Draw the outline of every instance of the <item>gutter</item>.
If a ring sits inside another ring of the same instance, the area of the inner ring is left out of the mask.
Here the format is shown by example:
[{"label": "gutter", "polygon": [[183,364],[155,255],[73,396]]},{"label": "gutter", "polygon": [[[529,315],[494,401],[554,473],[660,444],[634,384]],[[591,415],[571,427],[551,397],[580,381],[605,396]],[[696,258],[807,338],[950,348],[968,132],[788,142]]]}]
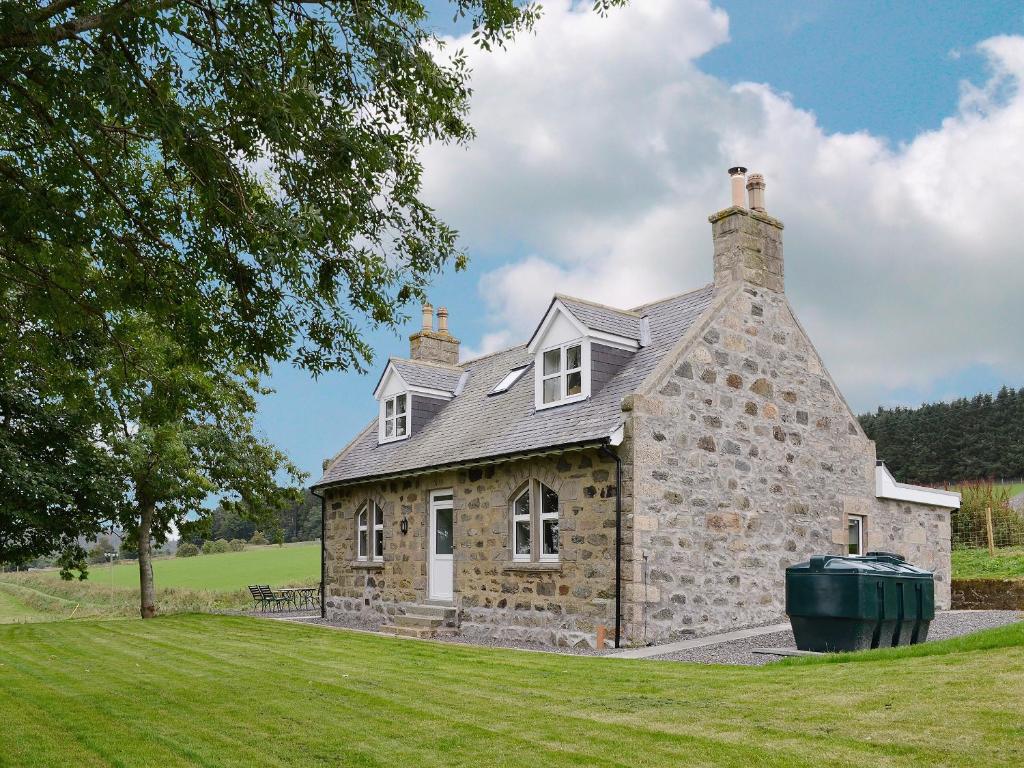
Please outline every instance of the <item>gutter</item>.
[{"label": "gutter", "polygon": [[321,573],[320,590],[321,618],[326,618],[326,602],[325,600],[326,594],[326,497],[318,493],[311,487],[308,492],[321,500]]},{"label": "gutter", "polygon": [[516,459],[541,456],[571,450],[582,450],[610,444],[617,445],[616,436],[622,431],[620,426],[611,435],[582,441],[552,445],[539,448],[503,453],[475,459],[468,459],[390,472],[316,483],[309,487],[312,493],[314,488],[327,489],[378,481],[399,477],[406,477],[432,473],[454,469],[487,465]]},{"label": "gutter", "polygon": [[609,437],[609,443],[600,446],[599,452],[615,461],[616,467],[615,546],[615,623],[614,646],[617,650],[620,646],[621,618],[621,560],[622,538],[622,494],[621,490],[622,474],[622,461],[617,452],[609,448],[609,444],[617,446],[621,442],[622,436],[622,430],[621,426]]}]

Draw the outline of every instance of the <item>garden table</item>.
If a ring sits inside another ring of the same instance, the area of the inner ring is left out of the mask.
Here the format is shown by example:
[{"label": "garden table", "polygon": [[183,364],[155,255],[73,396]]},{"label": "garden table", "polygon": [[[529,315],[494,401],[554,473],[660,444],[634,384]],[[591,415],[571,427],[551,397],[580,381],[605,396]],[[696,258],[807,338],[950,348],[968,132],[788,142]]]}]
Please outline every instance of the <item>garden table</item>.
[{"label": "garden table", "polygon": [[319,587],[300,587],[298,588],[288,588],[276,590],[281,594],[287,597],[292,604],[297,609],[311,609],[319,606]]}]

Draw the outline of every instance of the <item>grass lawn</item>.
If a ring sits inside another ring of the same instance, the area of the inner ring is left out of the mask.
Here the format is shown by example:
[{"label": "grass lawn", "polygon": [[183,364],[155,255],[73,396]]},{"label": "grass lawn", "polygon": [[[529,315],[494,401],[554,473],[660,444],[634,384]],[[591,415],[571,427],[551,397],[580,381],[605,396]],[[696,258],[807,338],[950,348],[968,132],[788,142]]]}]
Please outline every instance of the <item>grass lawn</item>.
[{"label": "grass lawn", "polygon": [[13,623],[43,620],[47,619],[49,615],[37,611],[20,600],[16,595],[0,589],[0,623]]},{"label": "grass lawn", "polygon": [[[220,591],[245,589],[247,585],[257,583],[275,586],[297,583],[320,583],[320,542],[299,542],[280,546],[249,546],[244,551],[204,555],[188,558],[168,557],[154,560],[154,578],[158,587],[174,587]],[[112,567],[114,587],[137,587],[139,578],[138,563],[128,562]],[[111,567],[101,564],[90,566],[90,580],[109,587],[111,580]],[[59,578],[57,571],[51,571],[54,577]]]},{"label": "grass lawn", "polygon": [[957,641],[843,657],[841,664],[806,658],[762,668],[737,668],[564,656],[418,642],[240,617],[186,615],[158,619],[0,626],[0,764],[22,766],[388,766],[583,766],[814,766],[1020,766],[1024,759],[1024,627],[1007,627]]},{"label": "grass lawn", "polygon": [[954,579],[1024,579],[1024,547],[1010,547],[1006,548],[997,548],[995,556],[990,556],[987,548],[965,549],[954,549],[952,553],[952,575]]}]

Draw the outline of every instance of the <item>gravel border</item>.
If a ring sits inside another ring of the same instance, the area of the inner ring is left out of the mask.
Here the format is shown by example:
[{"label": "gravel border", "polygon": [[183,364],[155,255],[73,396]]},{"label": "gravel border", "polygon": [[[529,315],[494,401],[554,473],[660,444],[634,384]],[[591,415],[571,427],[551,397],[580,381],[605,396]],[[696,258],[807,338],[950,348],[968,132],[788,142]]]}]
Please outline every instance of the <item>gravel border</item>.
[{"label": "gravel border", "polygon": [[[779,661],[782,657],[752,653],[755,648],[796,648],[792,631],[787,630],[670,653],[648,657],[645,660],[737,665],[763,665]],[[929,630],[929,642],[947,639],[1024,620],[1024,613],[1017,611],[989,610],[955,610],[938,613]],[[585,647],[560,647],[531,642],[481,636],[443,633],[425,641],[457,645],[497,648],[580,656],[610,656],[616,649],[611,647],[601,650]],[[376,633],[390,637],[395,636],[381,630],[386,623],[384,618],[347,616],[331,621],[309,612],[290,612],[268,613],[249,613],[254,617],[288,620],[298,623]]]},{"label": "gravel border", "polygon": [[[561,647],[526,641],[516,641],[476,635],[446,634],[442,631],[439,635],[425,641],[457,645],[498,648],[582,656],[603,656],[616,649],[610,647],[603,650],[598,650],[587,647]],[[386,623],[385,619],[368,616],[364,618],[350,615],[329,620],[316,616],[300,623],[367,632],[375,632],[391,638],[396,635],[381,631]],[[264,614],[256,613],[257,616],[276,618],[297,618],[284,613],[278,614]]]},{"label": "gravel border", "polygon": [[[742,665],[762,665],[781,660],[782,657],[752,653],[754,648],[796,648],[794,637],[789,630],[702,647],[680,652],[650,657],[650,660]],[[1017,611],[987,610],[979,611],[963,611],[956,610],[937,613],[929,629],[928,642],[947,639],[1024,620],[1024,613]]]}]

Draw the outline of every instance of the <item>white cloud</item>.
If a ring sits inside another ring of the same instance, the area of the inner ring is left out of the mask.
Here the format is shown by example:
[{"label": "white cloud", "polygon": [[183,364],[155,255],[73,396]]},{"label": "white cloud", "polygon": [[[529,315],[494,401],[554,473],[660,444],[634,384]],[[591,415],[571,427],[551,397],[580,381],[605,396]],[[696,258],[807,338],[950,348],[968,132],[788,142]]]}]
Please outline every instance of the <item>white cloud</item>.
[{"label": "white cloud", "polygon": [[[546,3],[539,29],[502,52],[472,53],[475,93],[471,118],[479,135],[469,148],[432,147],[425,153],[427,196],[473,249],[489,326],[478,353],[527,337],[555,290],[623,306],[633,305],[706,283],[711,275],[710,213],[728,203],[727,166],[741,162],[766,175],[768,210],[786,221],[787,292],[833,373],[856,407],[870,407],[900,389],[927,392],[938,379],[973,364],[991,365],[1012,381],[1024,374],[1023,256],[1019,185],[1024,173],[1024,37],[996,37],[978,45],[992,67],[987,83],[962,87],[959,109],[938,127],[897,148],[869,133],[827,134],[812,114],[766,84],[729,85],[700,71],[695,59],[728,39],[727,17],[704,1],[644,0],[599,19],[588,1],[574,8],[564,0]],[[460,39],[451,48],[472,47]]]}]

